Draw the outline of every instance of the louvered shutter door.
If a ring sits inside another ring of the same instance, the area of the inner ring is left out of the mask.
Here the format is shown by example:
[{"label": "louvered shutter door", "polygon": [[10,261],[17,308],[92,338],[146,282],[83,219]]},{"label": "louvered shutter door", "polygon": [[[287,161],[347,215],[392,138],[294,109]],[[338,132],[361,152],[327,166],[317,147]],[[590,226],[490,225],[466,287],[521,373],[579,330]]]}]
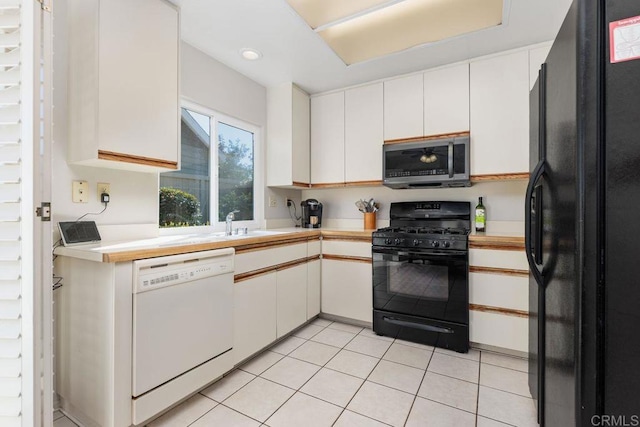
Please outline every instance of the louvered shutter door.
[{"label": "louvered shutter door", "polygon": [[[21,105],[21,96],[25,90],[19,83],[30,84],[21,73],[21,53],[31,49],[21,49],[21,12],[26,13],[33,8],[21,8],[20,0],[0,0],[0,426],[19,427],[25,420],[22,416],[25,378],[31,378],[33,374],[24,375],[25,347],[32,352],[33,344],[25,342],[22,331],[25,287],[33,286],[32,273],[24,273],[23,268],[31,269],[33,265],[23,265],[22,252],[32,250],[30,217],[23,222],[24,196],[30,201],[32,189],[26,187],[24,182],[25,173],[23,161],[24,149],[21,126],[32,121],[25,117],[25,106],[32,105],[29,101]],[[32,183],[30,177],[25,182]],[[32,354],[27,359],[32,360]]]}]

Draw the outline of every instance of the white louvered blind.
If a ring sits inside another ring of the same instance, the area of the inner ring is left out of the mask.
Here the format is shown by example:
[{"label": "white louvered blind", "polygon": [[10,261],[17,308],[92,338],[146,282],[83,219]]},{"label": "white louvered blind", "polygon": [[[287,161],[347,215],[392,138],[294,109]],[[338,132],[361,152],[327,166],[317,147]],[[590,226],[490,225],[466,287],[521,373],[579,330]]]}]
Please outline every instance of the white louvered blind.
[{"label": "white louvered blind", "polygon": [[[32,268],[24,264],[23,251],[31,250],[31,242],[23,239],[31,236],[30,226],[23,221],[24,199],[31,191],[25,187],[25,173],[23,159],[24,149],[21,126],[31,121],[23,116],[25,112],[24,106],[31,103],[21,103],[26,80],[21,72],[22,57],[21,14],[21,0],[0,0],[0,425],[10,427],[22,426],[25,420],[23,416],[24,379],[32,377],[31,373],[24,375],[25,349],[33,349],[32,344],[25,342],[23,330],[25,287],[33,285],[30,273],[25,274],[22,268]],[[26,182],[31,183],[30,177]],[[32,356],[26,358],[32,360]]]}]

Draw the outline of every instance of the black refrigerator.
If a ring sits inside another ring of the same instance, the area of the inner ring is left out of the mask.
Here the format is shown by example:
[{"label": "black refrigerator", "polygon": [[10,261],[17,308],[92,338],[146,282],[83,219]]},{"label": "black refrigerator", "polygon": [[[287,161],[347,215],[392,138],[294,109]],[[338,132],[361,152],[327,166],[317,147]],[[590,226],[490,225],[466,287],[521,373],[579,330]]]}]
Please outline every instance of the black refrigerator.
[{"label": "black refrigerator", "polygon": [[537,406],[539,425],[551,427],[624,425],[640,425],[640,0],[574,0],[530,95],[530,175],[525,204],[525,245],[531,271],[529,290],[530,307],[529,328],[529,385]]}]

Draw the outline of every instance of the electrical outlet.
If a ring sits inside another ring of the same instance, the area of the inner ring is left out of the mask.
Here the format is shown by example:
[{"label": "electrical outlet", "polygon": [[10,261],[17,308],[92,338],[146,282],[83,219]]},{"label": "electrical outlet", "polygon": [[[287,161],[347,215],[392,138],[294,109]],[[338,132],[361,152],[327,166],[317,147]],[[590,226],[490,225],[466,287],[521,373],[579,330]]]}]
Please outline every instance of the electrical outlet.
[{"label": "electrical outlet", "polygon": [[97,186],[97,196],[99,201],[102,201],[101,196],[104,193],[111,194],[110,189],[110,184],[108,183],[98,183]]},{"label": "electrical outlet", "polygon": [[75,203],[88,203],[89,191],[88,181],[73,181],[72,186],[72,201]]},{"label": "electrical outlet", "polygon": [[277,198],[272,196],[270,196],[269,199],[269,207],[277,207]]},{"label": "electrical outlet", "polygon": [[289,207],[293,206],[293,201],[291,199],[287,199],[286,201],[287,207]]}]

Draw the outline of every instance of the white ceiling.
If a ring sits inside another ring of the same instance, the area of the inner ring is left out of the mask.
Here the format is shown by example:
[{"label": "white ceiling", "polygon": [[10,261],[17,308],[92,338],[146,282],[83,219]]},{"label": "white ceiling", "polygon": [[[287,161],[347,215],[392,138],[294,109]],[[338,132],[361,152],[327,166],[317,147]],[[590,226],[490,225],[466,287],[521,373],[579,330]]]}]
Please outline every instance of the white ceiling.
[{"label": "white ceiling", "polygon": [[[434,44],[422,46],[365,62],[347,66],[293,10],[285,0],[169,0],[181,7],[181,28],[183,40],[266,87],[292,81],[311,94],[438,66],[517,47],[551,40],[555,37],[572,0],[506,0],[505,4],[507,20],[503,25]],[[247,47],[259,50],[264,55],[259,61],[247,61],[240,56],[239,50]]]}]

